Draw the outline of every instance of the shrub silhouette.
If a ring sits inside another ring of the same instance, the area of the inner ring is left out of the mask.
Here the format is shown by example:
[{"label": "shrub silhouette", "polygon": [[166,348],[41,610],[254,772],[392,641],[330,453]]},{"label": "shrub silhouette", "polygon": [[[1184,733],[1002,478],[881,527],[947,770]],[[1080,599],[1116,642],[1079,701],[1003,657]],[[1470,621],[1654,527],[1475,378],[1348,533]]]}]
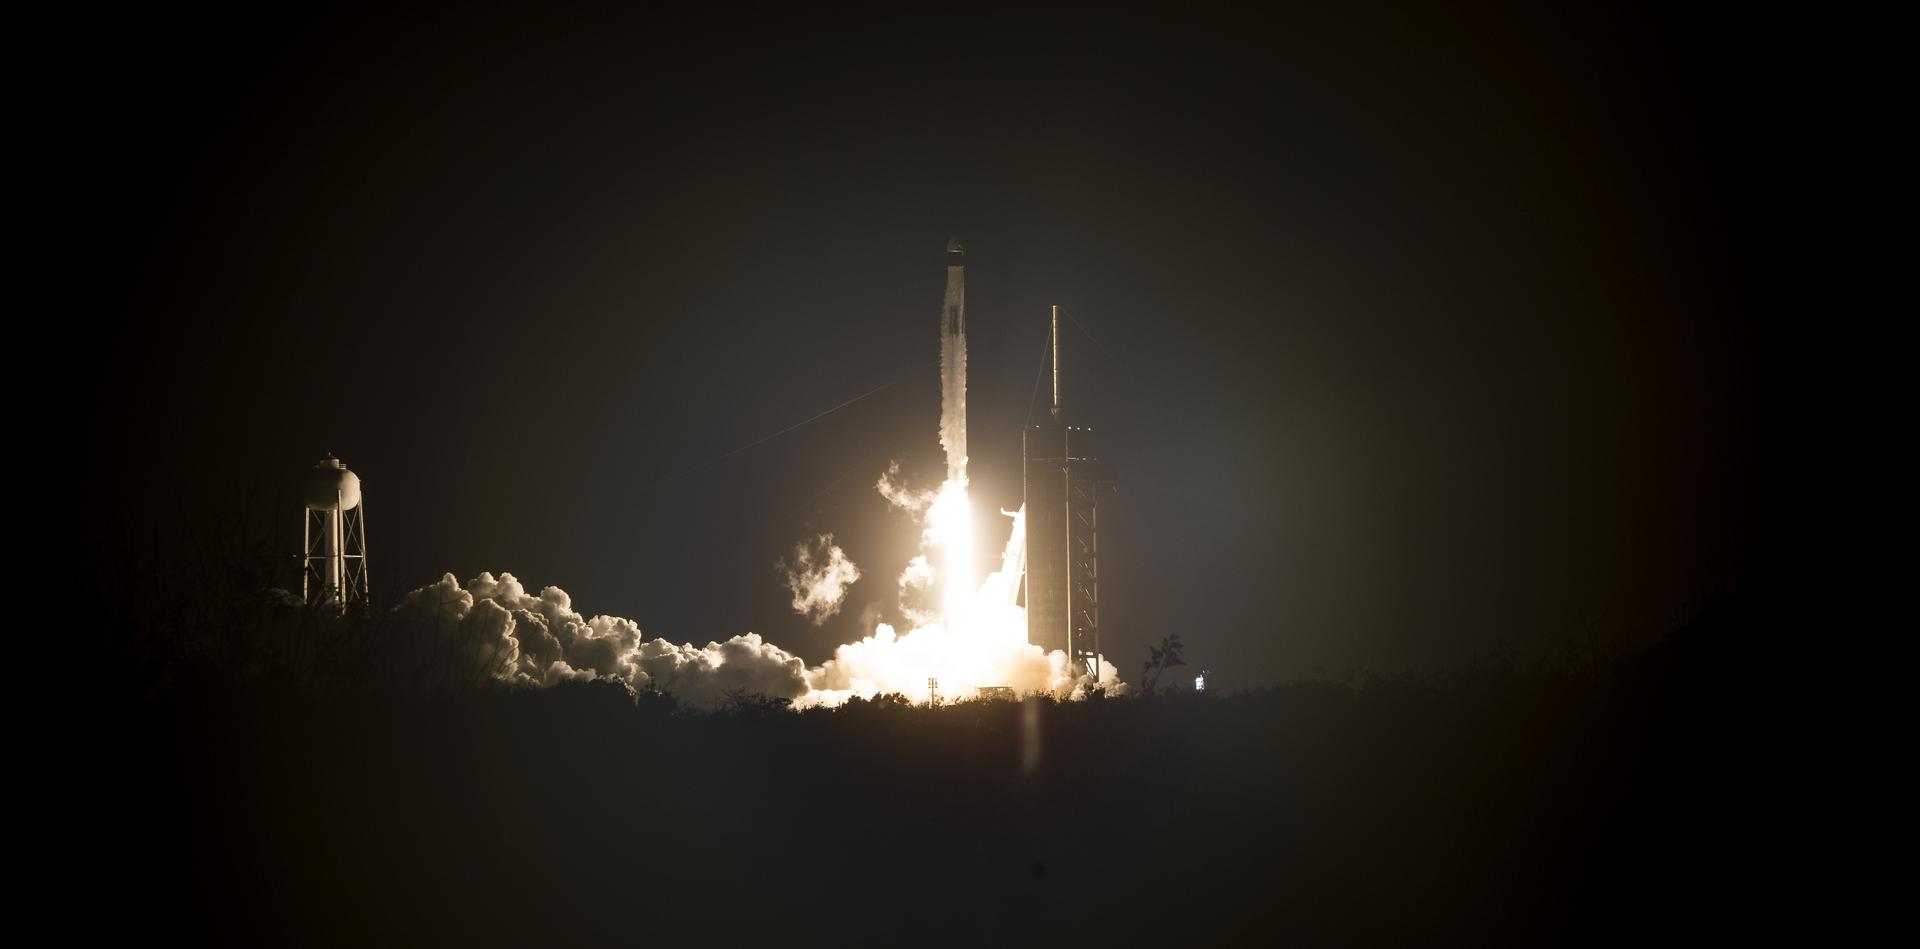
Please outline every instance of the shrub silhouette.
[{"label": "shrub silhouette", "polygon": [[1170,634],[1157,646],[1149,647],[1149,657],[1142,669],[1140,692],[1150,696],[1155,693],[1159,677],[1173,668],[1184,665],[1182,654],[1183,646],[1179,634]]}]

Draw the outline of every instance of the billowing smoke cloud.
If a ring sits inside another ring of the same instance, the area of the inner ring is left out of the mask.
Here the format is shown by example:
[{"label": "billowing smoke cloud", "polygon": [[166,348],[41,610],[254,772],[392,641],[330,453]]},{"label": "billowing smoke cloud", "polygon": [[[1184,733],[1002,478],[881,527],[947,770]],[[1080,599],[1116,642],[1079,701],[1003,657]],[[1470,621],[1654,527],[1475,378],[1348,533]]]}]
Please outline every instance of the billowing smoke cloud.
[{"label": "billowing smoke cloud", "polygon": [[785,574],[785,582],[793,595],[792,606],[795,611],[807,616],[814,625],[819,625],[838,612],[847,594],[847,589],[861,577],[859,569],[832,540],[832,533],[820,534],[813,542],[797,545],[792,560],[782,560],[776,567]]},{"label": "billowing smoke cloud", "polygon": [[[1004,601],[1001,614],[953,631],[936,623],[901,633],[882,622],[872,635],[837,648],[832,659],[814,668],[753,632],[700,646],[646,638],[633,620],[603,615],[588,617],[576,611],[567,592],[551,585],[532,595],[514,575],[483,573],[463,585],[451,574],[404,597],[390,618],[426,633],[445,676],[471,684],[492,680],[545,687],[572,680],[606,679],[666,692],[693,706],[713,706],[737,692],[790,700],[798,707],[839,704],[851,697],[895,693],[920,701],[929,699],[928,678],[937,678],[943,698],[966,698],[983,686],[1008,686],[1021,693],[1042,693],[1069,699],[1093,682],[1072,669],[1063,652],[1047,653],[1025,641],[1020,608]],[[1098,684],[1114,693],[1125,689],[1110,667],[1103,668]],[[997,572],[986,585],[997,590],[1007,579]]]},{"label": "billowing smoke cloud", "polygon": [[659,688],[695,705],[712,705],[735,691],[799,700],[811,691],[808,669],[803,661],[751,632],[701,646],[645,639],[638,625],[627,619],[602,615],[589,618],[574,610],[568,593],[552,585],[532,596],[513,575],[483,573],[463,586],[449,573],[434,584],[408,593],[393,613],[399,622],[422,625],[437,645],[452,676],[460,680],[499,680],[546,687],[565,680],[602,678],[623,681],[637,688]]},{"label": "billowing smoke cloud", "polygon": [[916,554],[898,577],[898,607],[902,615],[915,626],[927,625],[937,620],[936,606],[932,596],[936,574],[925,554]]}]

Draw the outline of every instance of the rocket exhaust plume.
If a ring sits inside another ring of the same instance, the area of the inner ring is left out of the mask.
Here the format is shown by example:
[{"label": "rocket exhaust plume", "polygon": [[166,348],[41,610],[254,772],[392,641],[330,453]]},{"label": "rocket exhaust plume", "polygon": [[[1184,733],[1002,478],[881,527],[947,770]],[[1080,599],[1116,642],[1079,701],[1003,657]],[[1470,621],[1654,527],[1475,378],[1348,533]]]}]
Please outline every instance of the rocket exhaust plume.
[{"label": "rocket exhaust plume", "polygon": [[950,625],[965,607],[972,590],[971,510],[967,490],[967,471],[965,257],[961,242],[956,237],[947,244],[946,286],[941,321],[940,363],[942,386],[940,435],[947,462],[947,478],[931,506],[929,524],[944,555],[944,607]]},{"label": "rocket exhaust plume", "polygon": [[[940,325],[941,416],[939,438],[947,460],[946,478],[936,490],[909,487],[896,461],[882,474],[875,487],[890,505],[913,516],[922,527],[921,550],[899,575],[900,611],[914,627],[903,633],[883,622],[861,640],[837,647],[831,659],[812,667],[752,632],[700,646],[646,638],[632,620],[575,613],[569,595],[554,586],[533,595],[512,576],[483,574],[462,587],[452,575],[407,596],[394,613],[399,620],[426,623],[493,678],[542,686],[570,679],[603,677],[667,691],[692,704],[712,703],[739,689],[791,700],[796,706],[837,705],[851,698],[897,693],[919,703],[932,700],[936,681],[940,700],[968,698],[989,687],[1066,699],[1097,686],[1111,693],[1125,692],[1110,663],[1100,662],[1097,682],[1062,650],[1049,651],[1029,642],[1025,610],[1018,601],[1026,554],[1024,508],[1012,512],[999,569],[976,582],[967,465],[964,255],[958,239],[948,243],[947,283]],[[792,555],[776,564],[793,596],[793,608],[818,624],[835,614],[862,573],[826,533],[799,544]],[[932,604],[918,598],[936,588],[940,597]]]},{"label": "rocket exhaust plume", "polygon": [[967,358],[964,279],[965,267],[964,250],[956,237],[947,244],[947,273],[944,306],[942,311],[940,356],[942,391],[940,436],[948,467],[947,481],[965,484],[967,457],[966,395]]}]

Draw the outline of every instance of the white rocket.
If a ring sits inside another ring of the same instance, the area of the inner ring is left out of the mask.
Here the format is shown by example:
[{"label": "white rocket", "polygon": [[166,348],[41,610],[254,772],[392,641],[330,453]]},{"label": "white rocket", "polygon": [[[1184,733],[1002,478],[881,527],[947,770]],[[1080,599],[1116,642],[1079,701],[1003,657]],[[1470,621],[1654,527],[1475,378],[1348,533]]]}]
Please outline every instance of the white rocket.
[{"label": "white rocket", "polygon": [[948,480],[965,483],[967,455],[966,402],[966,333],[964,290],[965,251],[956,237],[947,244],[947,280],[941,324],[941,357],[942,393],[940,439],[948,461]]}]

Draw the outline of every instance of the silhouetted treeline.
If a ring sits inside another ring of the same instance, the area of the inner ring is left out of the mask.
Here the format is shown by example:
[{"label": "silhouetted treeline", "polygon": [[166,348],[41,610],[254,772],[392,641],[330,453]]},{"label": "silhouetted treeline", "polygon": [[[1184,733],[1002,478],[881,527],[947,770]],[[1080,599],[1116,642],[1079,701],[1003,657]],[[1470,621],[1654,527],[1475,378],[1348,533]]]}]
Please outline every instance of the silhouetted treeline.
[{"label": "silhouetted treeline", "polygon": [[1747,839],[1721,766],[1730,690],[1718,658],[1750,618],[1724,607],[1651,649],[1619,660],[1484,668],[1451,676],[1312,681],[1228,694],[915,707],[887,698],[801,713],[745,694],[698,714],[667,696],[603,683],[426,693],[289,688],[280,678],[174,673],[100,725],[82,799],[99,805],[99,823],[82,834],[125,894],[109,924],[227,944],[835,943],[844,945],[1265,942],[1526,943],[1666,941],[1718,930],[1734,841]]}]

